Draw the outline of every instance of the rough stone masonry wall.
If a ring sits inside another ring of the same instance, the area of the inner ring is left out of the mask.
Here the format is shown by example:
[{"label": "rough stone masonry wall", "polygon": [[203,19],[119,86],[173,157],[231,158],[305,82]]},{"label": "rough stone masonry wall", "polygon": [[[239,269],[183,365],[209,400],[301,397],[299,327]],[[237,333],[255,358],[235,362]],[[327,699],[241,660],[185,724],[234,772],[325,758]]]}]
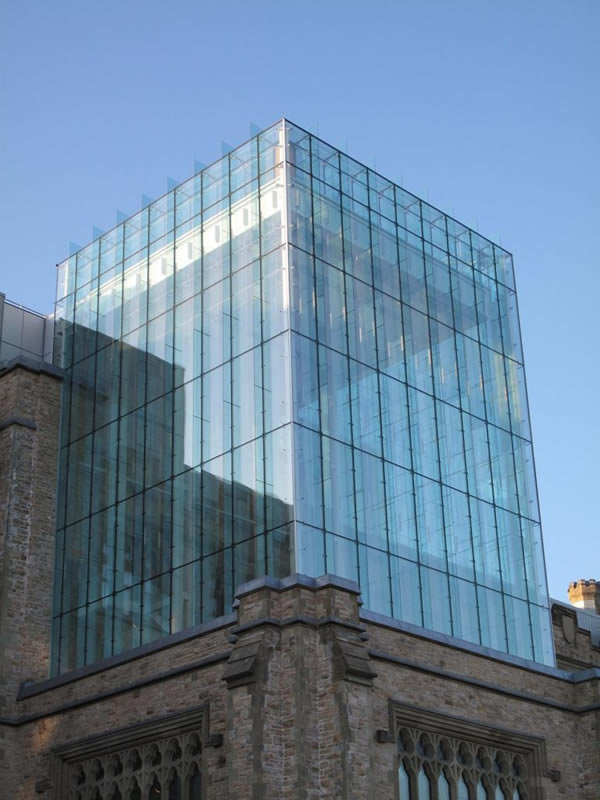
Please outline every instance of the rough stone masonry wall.
[{"label": "rough stone masonry wall", "polygon": [[36,370],[16,365],[0,374],[0,681],[2,688],[0,696],[0,716],[13,711],[18,682],[27,677],[38,681],[47,676],[50,652],[50,622],[54,555],[56,478],[61,379],[43,368]]},{"label": "rough stone masonry wall", "polygon": [[397,751],[390,711],[393,702],[416,708],[415,714],[442,713],[494,736],[496,732],[544,741],[544,760],[536,797],[547,800],[597,800],[600,795],[598,735],[600,678],[594,671],[578,684],[569,673],[527,667],[422,635],[360,615],[358,589],[339,579],[311,579],[295,577],[281,581],[262,579],[242,589],[234,615],[213,624],[57,679],[22,689],[18,706],[19,754],[1,800],[57,800],[56,752],[94,736],[110,735],[120,729],[130,729],[135,736],[136,725],[205,705],[208,713],[204,759],[206,800],[269,800],[290,799],[367,800],[396,797]]}]

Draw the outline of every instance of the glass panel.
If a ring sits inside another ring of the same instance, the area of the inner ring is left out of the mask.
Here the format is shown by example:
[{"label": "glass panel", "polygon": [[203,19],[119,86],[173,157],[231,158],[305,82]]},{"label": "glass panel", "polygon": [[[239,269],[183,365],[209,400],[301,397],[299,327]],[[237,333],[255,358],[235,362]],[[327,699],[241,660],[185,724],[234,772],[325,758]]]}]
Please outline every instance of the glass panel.
[{"label": "glass panel", "polygon": [[383,461],[360,451],[354,450],[354,470],[357,528],[359,540],[376,547],[387,550],[386,513],[384,483]]},{"label": "glass panel", "polygon": [[232,354],[237,355],[261,343],[261,297],[260,274],[260,263],[256,262],[235,273],[232,278],[232,301],[231,312],[232,334]]},{"label": "glass panel", "polygon": [[312,338],[316,337],[316,303],[314,265],[312,257],[291,246],[289,250],[290,272],[290,288],[291,328]]},{"label": "glass panel", "polygon": [[378,378],[376,371],[355,361],[350,361],[352,435],[354,445],[360,448],[380,456],[382,449],[380,419],[380,404]]},{"label": "glass panel", "polygon": [[353,461],[351,448],[327,437],[322,437],[323,457],[323,480],[325,523],[326,529],[353,539],[356,534],[356,517],[354,497]]},{"label": "glass panel", "polygon": [[367,607],[376,613],[391,616],[391,603],[388,554],[384,552],[369,547],[359,546],[359,561],[361,594]]},{"label": "glass panel", "polygon": [[411,441],[408,410],[407,391],[406,385],[392,380],[384,375],[380,374],[380,394],[384,454],[387,459],[408,468],[412,467]]},{"label": "glass panel", "polygon": [[496,650],[507,652],[507,639],[504,618],[504,611],[502,597],[501,593],[482,587],[477,588],[481,635],[481,643],[486,646]]},{"label": "glass panel", "polygon": [[288,271],[282,267],[282,250],[279,249],[262,258],[262,282],[263,340],[271,338],[289,327],[289,280]]},{"label": "glass panel", "polygon": [[289,336],[285,334],[274,338],[264,344],[263,349],[264,401],[264,420],[265,432],[288,423],[291,419],[291,402]]},{"label": "glass panel", "polygon": [[416,509],[412,474],[407,470],[385,463],[385,472],[387,512],[387,519],[389,530],[389,544],[391,552],[417,561]]},{"label": "glass panel", "polygon": [[461,776],[458,781],[458,800],[469,800],[469,792],[467,786],[463,777]]},{"label": "glass panel", "polygon": [[426,315],[407,307],[403,307],[403,313],[405,336],[407,380],[410,385],[429,393],[433,393],[432,372],[432,361],[428,321]]},{"label": "glass panel", "polygon": [[348,360],[343,356],[328,348],[319,347],[319,369],[320,391],[321,425],[324,433],[347,442],[351,442],[350,413],[349,371]]},{"label": "glass panel", "polygon": [[343,273],[317,260],[316,265],[316,281],[318,332],[319,341],[342,352],[347,352],[346,335],[346,309],[345,302],[344,277]]},{"label": "glass panel", "polygon": [[356,543],[345,538],[328,533],[326,536],[326,545],[327,573],[348,579],[354,581],[358,581],[358,553]]},{"label": "glass panel", "polygon": [[401,308],[401,303],[379,292],[375,292],[378,352],[379,369],[391,376],[400,380],[406,380],[404,340]]},{"label": "glass panel", "polygon": [[349,348],[350,355],[358,360],[375,367],[377,366],[377,360],[375,332],[373,289],[359,281],[347,276],[346,281],[347,303],[347,316]]},{"label": "glass panel", "polygon": [[393,611],[394,616],[405,621],[419,626],[423,626],[423,617],[421,603],[421,595],[419,571],[417,563],[400,558],[390,557]]},{"label": "glass panel", "polygon": [[324,525],[323,512],[323,497],[321,447],[319,435],[301,426],[294,426],[295,490],[296,518],[301,521],[320,528]]},{"label": "glass panel", "polygon": [[292,368],[294,411],[294,420],[318,431],[319,425],[319,397],[317,351],[315,343],[302,336],[292,335]]},{"label": "glass panel", "polygon": [[298,523],[296,526],[296,571],[300,574],[317,577],[325,573],[325,536],[323,532],[314,528]]},{"label": "glass panel", "polygon": [[420,567],[423,604],[424,628],[451,635],[452,631],[448,579],[448,575],[426,567]]}]

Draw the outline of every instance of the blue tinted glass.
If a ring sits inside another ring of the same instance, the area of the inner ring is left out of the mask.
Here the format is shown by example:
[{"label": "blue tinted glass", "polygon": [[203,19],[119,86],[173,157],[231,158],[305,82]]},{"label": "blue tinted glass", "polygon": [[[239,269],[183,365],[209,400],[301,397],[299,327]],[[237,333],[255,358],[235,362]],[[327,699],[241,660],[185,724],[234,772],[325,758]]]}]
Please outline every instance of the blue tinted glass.
[{"label": "blue tinted glass", "polygon": [[[511,254],[335,149],[289,123],[277,123],[163,196],[58,266],[55,359],[64,370],[55,601],[53,670],[65,671],[230,612],[236,585],[259,575],[335,573],[359,582],[366,609],[507,652],[553,664],[545,570]],[[416,773],[421,793],[446,796],[447,782]]]}]

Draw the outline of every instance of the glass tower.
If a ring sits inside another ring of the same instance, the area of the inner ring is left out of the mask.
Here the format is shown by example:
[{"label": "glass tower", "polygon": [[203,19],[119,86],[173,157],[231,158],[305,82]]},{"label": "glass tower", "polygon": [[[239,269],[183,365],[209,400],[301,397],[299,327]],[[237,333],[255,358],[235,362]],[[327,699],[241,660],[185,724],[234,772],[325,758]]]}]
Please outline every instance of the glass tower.
[{"label": "glass tower", "polygon": [[70,670],[229,613],[235,586],[260,575],[333,574],[359,581],[366,609],[468,641],[544,663],[553,664],[547,590],[511,255],[503,249],[285,119],[197,174],[67,259],[58,267],[55,360],[65,371],[60,460],[53,673]]}]

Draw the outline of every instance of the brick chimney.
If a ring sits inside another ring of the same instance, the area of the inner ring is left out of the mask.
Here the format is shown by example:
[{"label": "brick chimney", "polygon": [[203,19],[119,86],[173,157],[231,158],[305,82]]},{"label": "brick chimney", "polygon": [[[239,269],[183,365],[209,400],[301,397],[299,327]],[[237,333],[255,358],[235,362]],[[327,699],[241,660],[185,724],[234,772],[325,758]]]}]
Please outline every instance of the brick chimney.
[{"label": "brick chimney", "polygon": [[586,580],[580,579],[569,584],[568,592],[569,602],[578,608],[594,612],[600,615],[600,582],[593,579]]}]

